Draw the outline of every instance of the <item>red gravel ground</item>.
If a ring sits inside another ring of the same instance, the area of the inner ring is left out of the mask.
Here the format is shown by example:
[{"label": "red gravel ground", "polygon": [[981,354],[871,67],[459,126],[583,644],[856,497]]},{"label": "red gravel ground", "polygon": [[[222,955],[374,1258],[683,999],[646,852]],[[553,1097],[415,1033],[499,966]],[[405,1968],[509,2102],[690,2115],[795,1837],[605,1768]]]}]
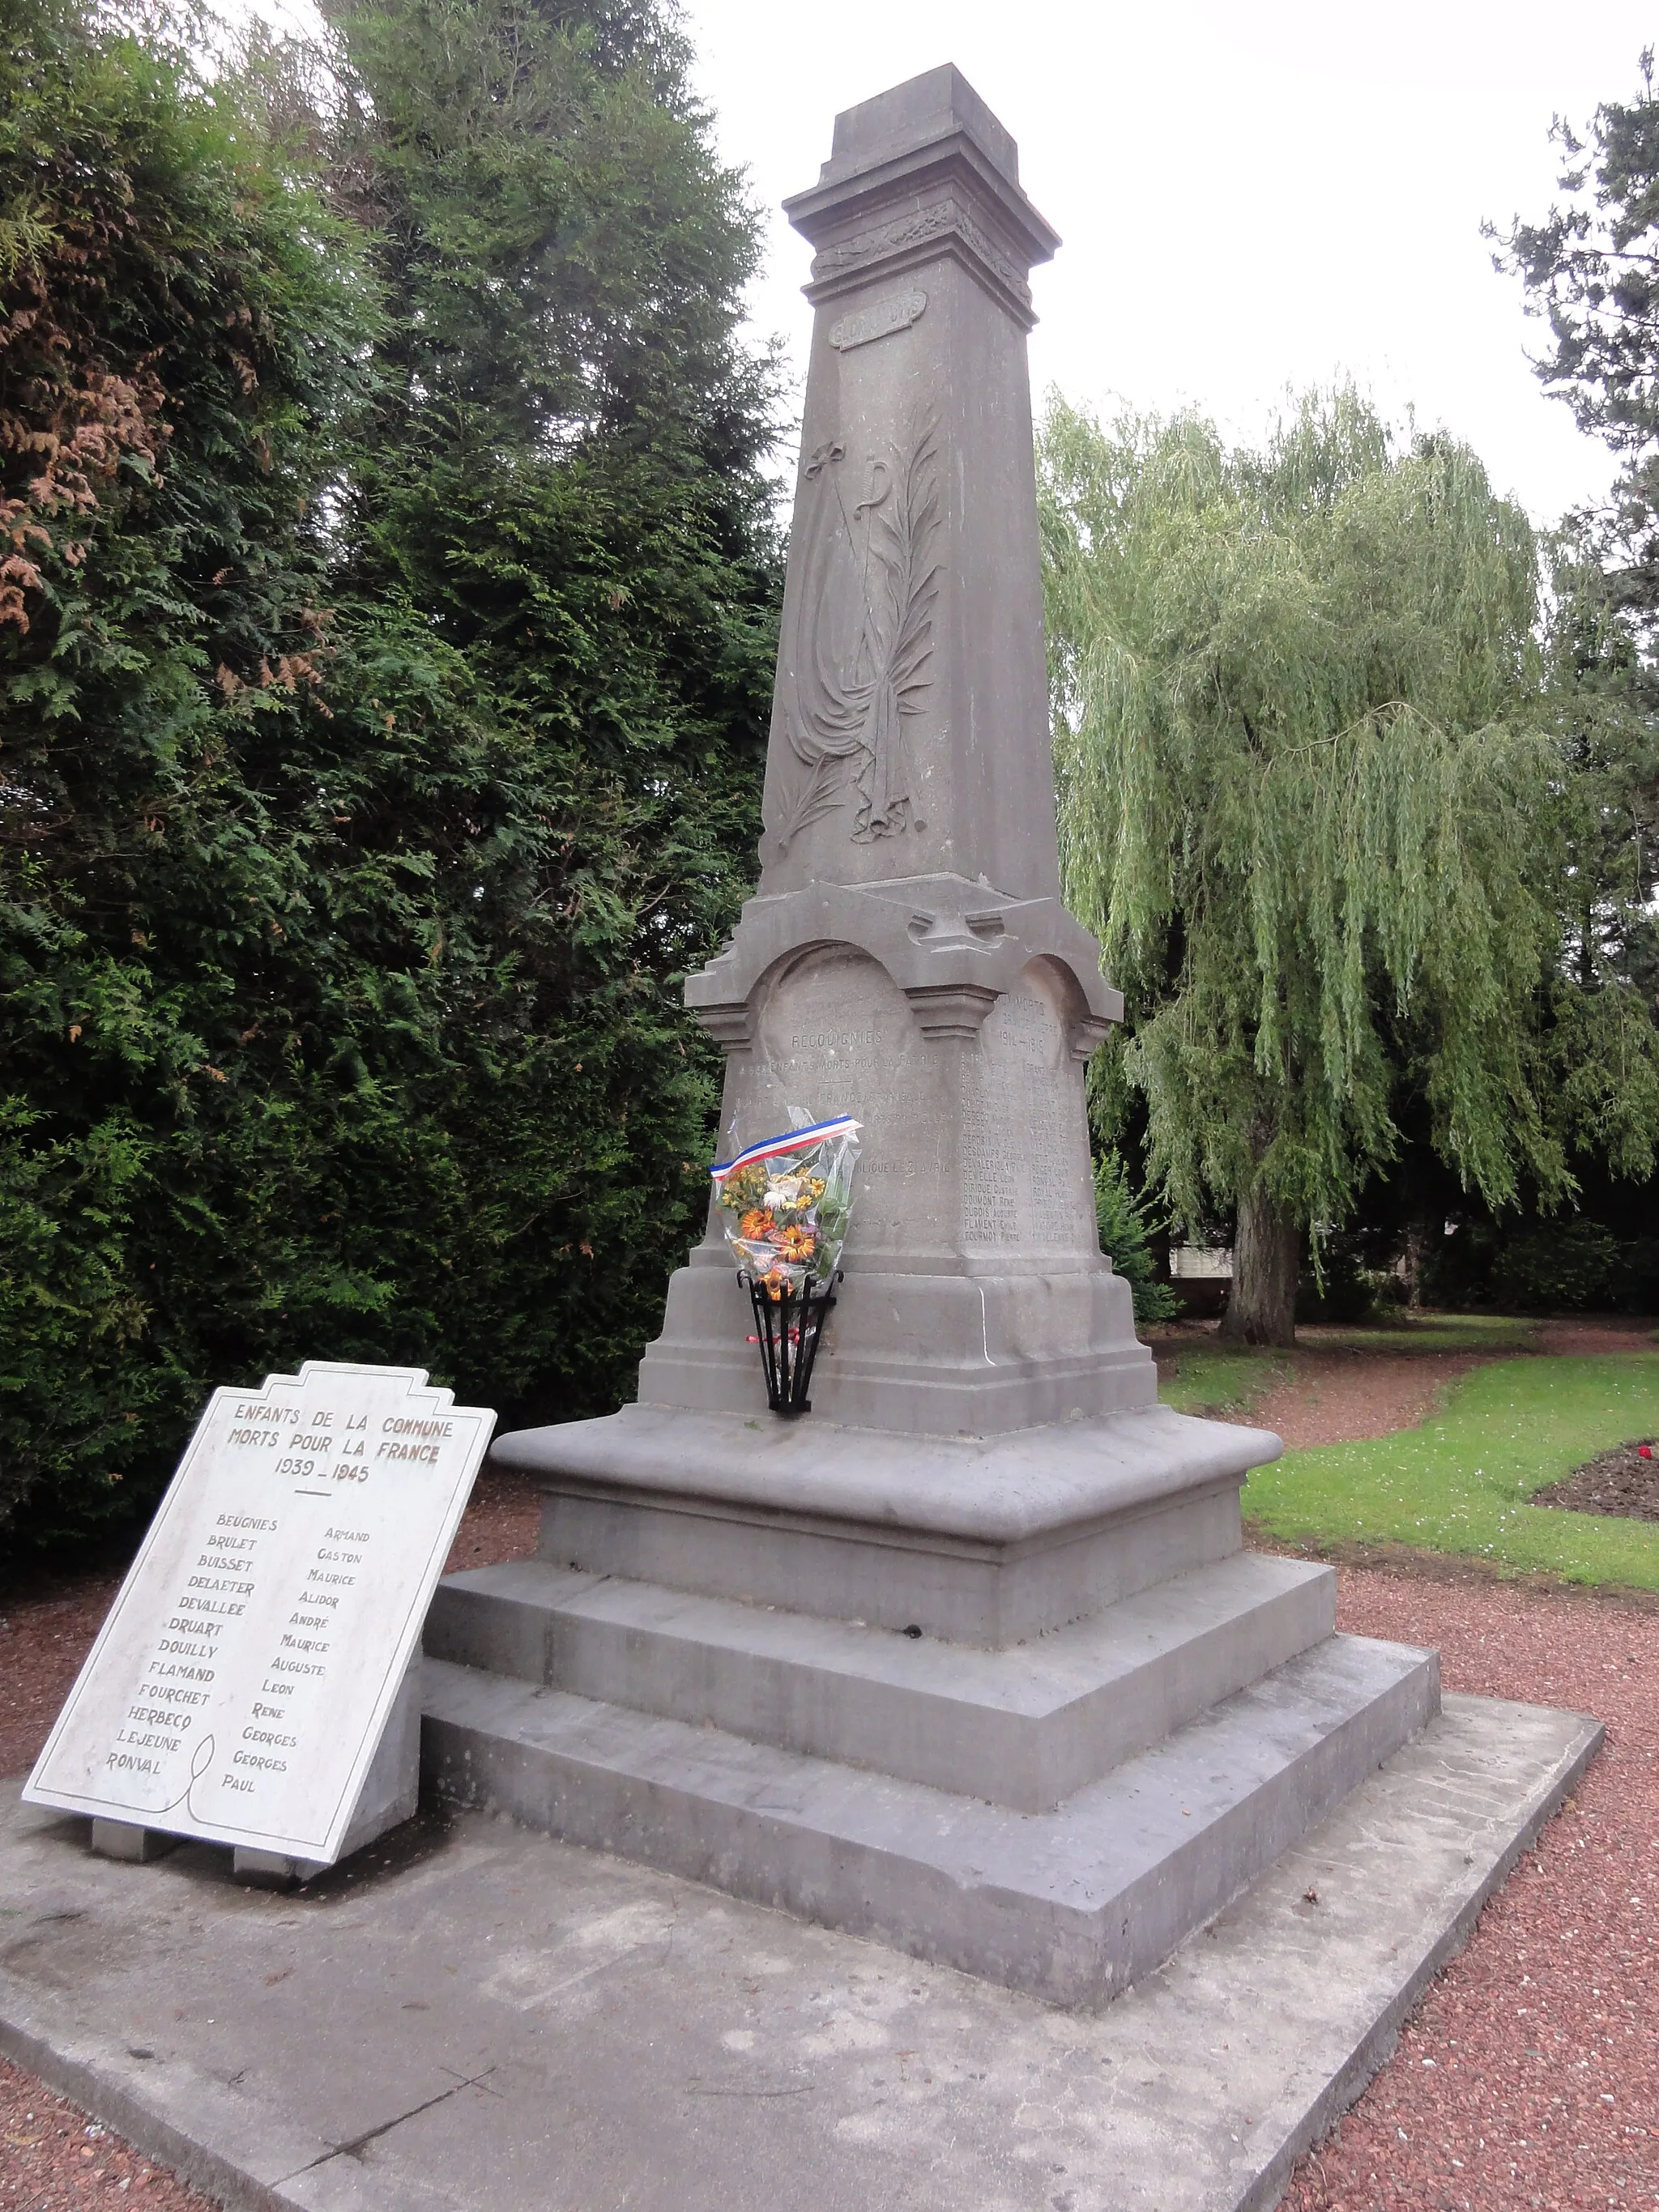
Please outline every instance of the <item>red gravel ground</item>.
[{"label": "red gravel ground", "polygon": [[[1558,2212],[1648,2212],[1659,2204],[1659,1613],[1582,1595],[1545,1595],[1437,1564],[1433,1576],[1344,1566],[1340,1571],[1340,1623],[1347,1631],[1439,1646],[1446,1687],[1586,1709],[1607,1723],[1609,1744],[1577,1794],[1486,1912],[1467,1950],[1431,1988],[1393,2059],[1318,2151],[1300,2163],[1285,2201],[1289,2212],[1484,2212],[1513,2206]],[[207,2201],[155,2169],[26,2075],[0,2063],[0,2212],[43,2212],[118,2196],[170,2212],[209,2212]],[[0,1642],[2,1772],[27,1765],[109,1601],[108,1577],[6,1604]],[[481,1485],[451,1558],[453,1568],[523,1555],[534,1547],[537,1496],[521,1479],[492,1474]]]},{"label": "red gravel ground", "polygon": [[1343,1569],[1339,1621],[1346,1630],[1440,1646],[1446,1687],[1588,1710],[1607,1723],[1608,1743],[1576,1796],[1487,1909],[1468,1947],[1432,1987],[1391,2061],[1318,2152],[1301,2163],[1285,2202],[1290,2212],[1476,2212],[1510,2206],[1636,2212],[1659,2203],[1659,1617],[1588,1595],[1538,1595],[1473,1577],[1465,1581]]},{"label": "red gravel ground", "polygon": [[478,1478],[444,1569],[448,1574],[530,1556],[534,1553],[539,1532],[541,1494],[528,1477],[510,1471],[487,1468]]},{"label": "red gravel ground", "polygon": [[[1656,1348],[1656,1333],[1650,1322],[1619,1316],[1577,1316],[1540,1322],[1524,1346],[1485,1352],[1449,1352],[1432,1349],[1432,1340],[1413,1344],[1402,1331],[1400,1350],[1382,1352],[1342,1344],[1346,1331],[1324,1325],[1299,1328],[1291,1369],[1249,1411],[1218,1413],[1213,1418],[1274,1431],[1290,1449],[1305,1449],[1374,1437],[1419,1425],[1437,1410],[1449,1385],[1474,1367],[1522,1352],[1547,1355],[1589,1355]],[[1214,1323],[1180,1323],[1159,1330],[1152,1345],[1165,1370],[1187,1348],[1213,1346],[1218,1342]]]},{"label": "red gravel ground", "polygon": [[7,2212],[54,2212],[71,2205],[138,2203],[149,2212],[212,2212],[210,2201],[183,2185],[172,2173],[142,2157],[71,2104],[43,2087],[39,2081],[0,2059],[0,2205]]},{"label": "red gravel ground", "polygon": [[1439,1352],[1371,1354],[1298,1346],[1294,1373],[1269,1390],[1249,1412],[1219,1417],[1274,1431],[1290,1449],[1304,1449],[1376,1437],[1418,1425],[1437,1410],[1451,1382],[1484,1361],[1484,1355]]}]

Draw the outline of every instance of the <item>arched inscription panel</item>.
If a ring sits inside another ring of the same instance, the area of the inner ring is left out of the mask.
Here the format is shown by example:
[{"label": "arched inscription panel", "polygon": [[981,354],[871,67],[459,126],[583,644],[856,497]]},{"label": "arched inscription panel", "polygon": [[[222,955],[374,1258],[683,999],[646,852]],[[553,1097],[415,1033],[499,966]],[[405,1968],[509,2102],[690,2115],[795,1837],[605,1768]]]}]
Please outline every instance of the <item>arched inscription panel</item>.
[{"label": "arched inscription panel", "polygon": [[963,1249],[970,1255],[1091,1254],[1097,1250],[1080,1066],[1071,1054],[1059,992],[1036,968],[1026,969],[1017,988],[1000,997],[983,1024],[965,1073],[961,1125],[961,1235]]},{"label": "arched inscription panel", "polygon": [[817,1119],[842,1110],[854,1114],[864,1127],[848,1254],[857,1259],[952,1248],[956,1224],[954,1193],[946,1179],[951,1133],[944,1087],[949,1073],[924,1038],[902,994],[876,961],[848,947],[811,951],[779,974],[764,990],[744,1103],[743,1139],[787,1127],[795,1108]]}]

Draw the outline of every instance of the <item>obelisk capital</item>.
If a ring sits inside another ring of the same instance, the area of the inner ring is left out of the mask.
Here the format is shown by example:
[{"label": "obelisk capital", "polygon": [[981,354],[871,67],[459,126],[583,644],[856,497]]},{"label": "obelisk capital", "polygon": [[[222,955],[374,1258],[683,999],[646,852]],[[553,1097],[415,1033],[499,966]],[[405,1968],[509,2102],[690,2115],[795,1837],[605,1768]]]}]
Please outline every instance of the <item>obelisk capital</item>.
[{"label": "obelisk capital", "polygon": [[945,64],[843,112],[836,118],[831,152],[817,184],[784,203],[788,219],[817,249],[807,295],[817,306],[858,288],[877,274],[895,275],[950,251],[1029,329],[1033,322],[1027,276],[1031,266],[1051,258],[1060,240],[1020,188],[1016,142],[953,64]]}]

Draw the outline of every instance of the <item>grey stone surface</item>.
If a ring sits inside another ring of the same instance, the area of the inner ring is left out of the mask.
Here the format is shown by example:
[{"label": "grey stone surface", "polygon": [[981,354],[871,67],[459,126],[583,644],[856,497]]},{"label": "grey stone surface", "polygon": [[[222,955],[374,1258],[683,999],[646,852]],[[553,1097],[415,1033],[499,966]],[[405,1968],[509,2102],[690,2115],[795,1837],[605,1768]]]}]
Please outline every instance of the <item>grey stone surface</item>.
[{"label": "grey stone surface", "polygon": [[[423,1653],[417,1644],[367,1774],[337,1856],[346,1858],[413,1817],[418,1807]],[[318,1875],[329,1862],[243,1846],[233,1850],[233,1872],[239,1880],[283,1889]]]},{"label": "grey stone surface", "polygon": [[1073,2006],[1104,2004],[1165,1955],[1434,1716],[1439,1698],[1434,1654],[1336,1636],[1224,1700],[1046,1814],[1023,1813],[695,1725],[428,1660],[422,1771],[438,1793],[461,1802],[500,1808],[565,1839],[608,1850]]},{"label": "grey stone surface", "polygon": [[158,1868],[110,1864],[85,1852],[83,1824],[10,1802],[0,1824],[0,2048],[233,2205],[273,2212],[1259,2212],[1276,2201],[1295,2157],[1364,2086],[1419,1992],[1594,1751],[1600,1729],[1573,1716],[1451,1697],[1440,1717],[1171,1960],[1101,2015],[1054,2011],[1028,1997],[493,1820],[467,1816],[446,1832],[427,1819],[289,1898],[246,1893],[228,1881],[223,1854],[188,1844]]},{"label": "grey stone surface", "polygon": [[1000,1647],[1047,1631],[1240,1547],[1238,1490],[1248,1469],[1277,1455],[1278,1438],[1260,1431],[1186,1418],[1161,1407],[1103,1423],[1075,1423],[988,1439],[898,1437],[841,1428],[815,1417],[796,1423],[632,1407],[611,1418],[513,1433],[496,1446],[498,1462],[538,1476],[548,1492],[540,1551],[551,1563],[898,1629],[913,1625],[952,1641]]},{"label": "grey stone surface", "polygon": [[[856,1113],[865,1130],[842,1282],[817,1358],[814,1416],[879,1432],[983,1436],[1148,1407],[1156,1385],[1126,1290],[1097,1249],[1083,1088],[1084,1063],[1122,1010],[1093,939],[1060,903],[1028,374],[1029,270],[1059,242],[1020,189],[1015,143],[956,70],[946,66],[844,112],[819,181],[787,204],[791,220],[812,245],[815,319],[769,755],[760,882],[726,950],[687,984],[687,1000],[728,1054],[722,1125],[744,1140],[838,1110]],[[706,1242],[672,1285],[663,1332],[641,1366],[641,1404],[743,1415],[764,1405],[749,1313],[712,1212]]]},{"label": "grey stone surface", "polygon": [[[712,1204],[704,1243],[671,1283],[663,1331],[641,1363],[639,1403],[612,1417],[501,1437],[495,1455],[543,1483],[542,1572],[444,1594],[430,1676],[425,1770],[441,1790],[599,1845],[1066,2002],[1102,2003],[1147,1969],[1433,1717],[1439,1692],[1432,1656],[1331,1638],[1328,1585],[1287,1582],[1273,1602],[1207,1610],[1193,1595],[1261,1571],[1240,1565],[1239,1487],[1279,1439],[1170,1413],[1097,1231],[1083,1066],[1121,1010],[1090,935],[1060,907],[1027,367],[1028,273],[1058,242],[1021,191],[1013,141],[949,67],[842,115],[829,163],[787,213],[812,246],[815,319],[768,761],[760,881],[728,947],[687,985],[687,1000],[727,1055],[721,1126],[737,1146],[843,1111],[864,1130],[851,1224],[805,1421],[782,1428],[766,1411],[751,1316]],[[917,1632],[908,1679],[880,1632]]]},{"label": "grey stone surface", "polygon": [[1046,1811],[1215,1704],[1329,1636],[1334,1626],[1335,1572],[1310,1563],[1241,1553],[1014,1650],[988,1652],[916,1637],[520,1561],[456,1576],[441,1587],[425,1631],[428,1656],[556,1689],[1027,1811]]},{"label": "grey stone surface", "polygon": [[94,1819],[90,1825],[90,1847],[95,1853],[112,1859],[136,1863],[149,1863],[164,1856],[179,1840],[174,1836],[142,1825],[105,1819]]},{"label": "grey stone surface", "polygon": [[[422,1655],[417,1644],[363,1784],[337,1856],[346,1857],[414,1816],[418,1804]],[[90,1848],[99,1855],[131,1863],[150,1863],[177,1847],[182,1838],[176,1832],[96,1817],[90,1822]],[[234,1846],[230,1857],[236,1878],[263,1886],[285,1887],[318,1875],[330,1862],[245,1846]]]}]

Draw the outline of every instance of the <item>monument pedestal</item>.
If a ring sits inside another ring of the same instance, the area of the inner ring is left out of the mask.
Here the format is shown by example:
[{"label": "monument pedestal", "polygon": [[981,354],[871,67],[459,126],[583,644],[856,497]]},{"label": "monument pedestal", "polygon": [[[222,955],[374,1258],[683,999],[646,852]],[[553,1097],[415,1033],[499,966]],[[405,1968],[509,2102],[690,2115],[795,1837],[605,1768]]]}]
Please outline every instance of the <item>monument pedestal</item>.
[{"label": "monument pedestal", "polygon": [[1240,1549],[1238,1486],[1277,1439],[1152,1408],[980,1439],[942,1438],[636,1406],[612,1418],[503,1437],[497,1459],[536,1474],[548,1489],[539,1559],[453,1577],[441,1586],[427,1624],[425,1774],[441,1794],[1072,2005],[1103,2003],[1226,1903],[1437,1712],[1439,1685],[1433,1655],[1335,1635],[1334,1571]]}]

